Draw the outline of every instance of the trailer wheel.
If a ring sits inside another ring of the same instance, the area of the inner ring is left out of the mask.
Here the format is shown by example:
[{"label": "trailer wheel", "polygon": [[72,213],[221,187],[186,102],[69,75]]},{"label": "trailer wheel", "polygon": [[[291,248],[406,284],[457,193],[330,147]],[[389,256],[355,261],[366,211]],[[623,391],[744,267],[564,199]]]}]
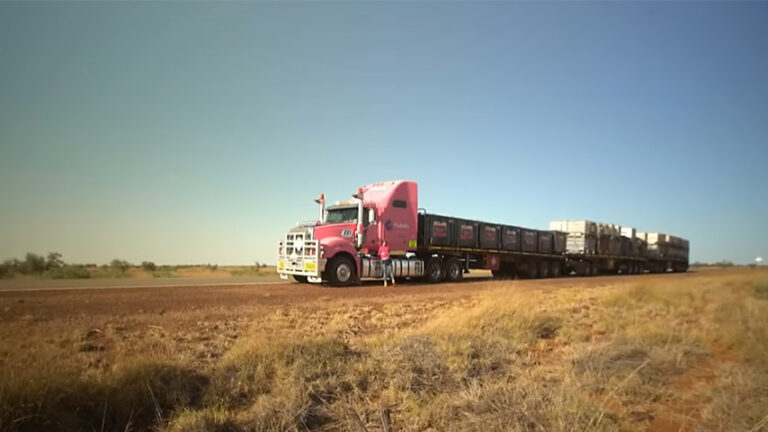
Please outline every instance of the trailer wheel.
[{"label": "trailer wheel", "polygon": [[307,276],[293,275],[293,278],[296,282],[301,283],[308,283],[308,278]]},{"label": "trailer wheel", "polygon": [[327,278],[332,286],[347,286],[352,284],[356,277],[356,271],[354,263],[349,258],[342,256],[337,256],[330,260],[326,269]]},{"label": "trailer wheel", "polygon": [[457,258],[449,258],[446,263],[445,266],[446,279],[450,282],[460,282],[463,278],[463,268],[460,262]]},{"label": "trailer wheel", "polygon": [[445,271],[442,260],[438,257],[430,257],[427,262],[425,267],[426,273],[426,278],[429,283],[438,283],[442,281],[445,277]]}]

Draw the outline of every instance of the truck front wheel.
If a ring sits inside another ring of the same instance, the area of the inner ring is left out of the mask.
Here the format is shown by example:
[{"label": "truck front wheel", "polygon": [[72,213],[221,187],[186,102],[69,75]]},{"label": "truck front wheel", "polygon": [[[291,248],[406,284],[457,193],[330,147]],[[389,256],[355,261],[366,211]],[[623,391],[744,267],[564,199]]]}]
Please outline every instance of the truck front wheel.
[{"label": "truck front wheel", "polygon": [[307,276],[293,275],[293,278],[296,282],[301,283],[308,283],[308,278]]},{"label": "truck front wheel", "polygon": [[354,263],[349,258],[342,256],[337,256],[330,260],[325,270],[328,281],[333,286],[346,286],[350,285],[355,281],[356,271]]}]

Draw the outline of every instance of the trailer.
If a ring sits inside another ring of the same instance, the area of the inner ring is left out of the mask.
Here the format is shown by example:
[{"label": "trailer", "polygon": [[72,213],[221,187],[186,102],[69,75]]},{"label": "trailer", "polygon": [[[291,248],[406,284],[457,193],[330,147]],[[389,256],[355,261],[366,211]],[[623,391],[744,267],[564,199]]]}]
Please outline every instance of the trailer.
[{"label": "trailer", "polygon": [[621,236],[621,227],[614,224],[598,224],[587,221],[567,221],[550,224],[550,230],[540,230],[518,226],[429,213],[418,207],[418,187],[414,181],[401,180],[375,183],[359,188],[350,200],[326,206],[325,196],[321,194],[316,201],[320,207],[319,220],[296,224],[278,244],[278,273],[282,279],[292,278],[301,283],[315,283],[326,282],[336,287],[357,284],[366,279],[382,279],[383,267],[377,252],[382,241],[387,240],[396,278],[422,279],[432,283],[461,281],[463,275],[474,269],[489,269],[495,277],[512,278],[558,277],[565,274],[632,273],[665,267],[660,261],[675,256],[676,269],[682,269],[683,255],[687,266],[687,241],[676,237],[668,242],[665,235],[660,236],[665,253],[652,259],[635,253],[641,249],[633,240]]},{"label": "trailer", "polygon": [[603,274],[631,274],[671,272],[683,272],[688,270],[688,240],[659,233],[637,232],[635,228],[619,226],[615,224],[586,221],[555,220],[550,222],[550,228],[561,228],[569,238],[564,256],[566,260],[564,267],[566,274],[585,276]]},{"label": "trailer", "polygon": [[441,266],[445,272],[445,279],[452,281],[461,280],[463,273],[467,273],[472,269],[488,269],[495,277],[522,278],[551,277],[559,276],[565,260],[563,242],[561,248],[555,246],[555,233],[551,231],[542,231],[515,226],[469,220],[420,212],[418,216],[418,236],[415,257],[425,262],[425,279],[433,284],[442,281]]}]

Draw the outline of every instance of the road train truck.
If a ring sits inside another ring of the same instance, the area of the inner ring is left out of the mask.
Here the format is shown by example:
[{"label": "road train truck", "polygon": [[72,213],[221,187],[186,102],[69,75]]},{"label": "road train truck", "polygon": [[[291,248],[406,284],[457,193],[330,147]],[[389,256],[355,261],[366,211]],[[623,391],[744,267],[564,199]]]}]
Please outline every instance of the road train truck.
[{"label": "road train truck", "polygon": [[[458,282],[472,269],[490,269],[495,276],[528,278],[553,277],[570,272],[579,273],[583,262],[595,264],[582,274],[593,274],[598,267],[603,272],[622,273],[621,257],[600,255],[582,256],[566,250],[569,233],[557,230],[546,231],[478,221],[428,213],[418,207],[418,187],[414,181],[401,180],[374,183],[358,189],[350,200],[327,206],[323,194],[316,199],[320,209],[320,220],[299,223],[287,233],[278,246],[278,272],[281,278],[314,283],[327,282],[335,287],[358,284],[363,279],[381,279],[384,270],[376,251],[384,239],[388,242],[396,278],[420,278],[432,283],[445,281]],[[630,260],[639,264],[632,269],[643,272],[645,259],[634,256]]]}]

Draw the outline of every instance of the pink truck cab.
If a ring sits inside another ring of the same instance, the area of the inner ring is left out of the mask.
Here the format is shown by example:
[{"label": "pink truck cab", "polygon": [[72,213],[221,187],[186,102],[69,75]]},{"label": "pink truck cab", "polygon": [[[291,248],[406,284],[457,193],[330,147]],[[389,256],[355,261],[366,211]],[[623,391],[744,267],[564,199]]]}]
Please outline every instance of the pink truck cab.
[{"label": "pink truck cab", "polygon": [[396,272],[401,276],[423,276],[423,261],[406,255],[417,250],[418,220],[418,199],[417,184],[412,181],[401,180],[373,183],[358,189],[349,201],[339,202],[326,207],[324,194],[315,201],[320,205],[320,220],[310,223],[299,224],[288,232],[278,248],[278,272],[283,279],[293,278],[300,282],[328,282],[332,285],[342,286],[360,282],[364,278],[380,278],[382,274],[381,262],[375,254],[383,238],[388,241]]}]

